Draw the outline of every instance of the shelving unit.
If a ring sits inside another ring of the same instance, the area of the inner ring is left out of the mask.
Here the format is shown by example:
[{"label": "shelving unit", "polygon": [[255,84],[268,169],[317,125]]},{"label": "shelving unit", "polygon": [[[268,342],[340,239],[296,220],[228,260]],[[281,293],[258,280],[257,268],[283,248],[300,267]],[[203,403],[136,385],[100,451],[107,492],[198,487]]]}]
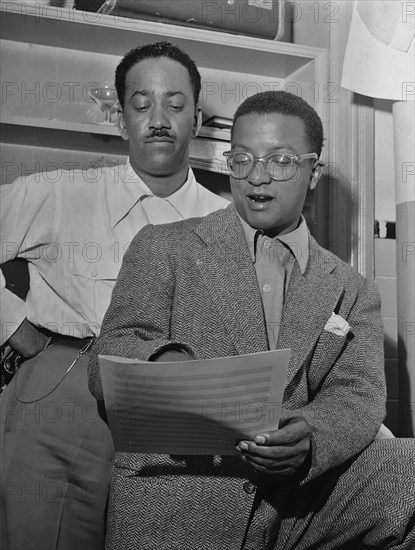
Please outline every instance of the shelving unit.
[{"label": "shelving unit", "polygon": [[[104,154],[122,162],[127,154],[127,146],[121,139],[115,126],[99,124],[103,116],[96,104],[87,97],[86,91],[89,84],[112,79],[116,65],[127,51],[139,45],[161,40],[173,41],[196,61],[202,75],[201,105],[205,120],[213,115],[231,117],[237,106],[249,95],[269,89],[284,89],[299,94],[314,105],[324,119],[325,107],[323,94],[318,92],[327,80],[325,50],[293,44],[214,31],[134,19],[123,19],[113,16],[53,7],[37,2],[15,3],[0,3],[2,83],[1,142],[3,163],[2,183],[10,183],[19,173],[24,158],[26,171],[36,171],[47,163],[76,160],[81,164]],[[195,166],[215,172],[223,172],[223,165],[215,161],[211,163],[192,161]]]}]

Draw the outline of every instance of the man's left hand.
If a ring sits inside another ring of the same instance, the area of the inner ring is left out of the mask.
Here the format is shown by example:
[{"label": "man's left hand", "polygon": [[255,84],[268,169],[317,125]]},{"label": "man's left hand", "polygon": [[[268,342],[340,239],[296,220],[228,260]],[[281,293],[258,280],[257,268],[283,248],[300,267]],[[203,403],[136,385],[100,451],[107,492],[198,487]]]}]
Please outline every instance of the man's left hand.
[{"label": "man's left hand", "polygon": [[240,441],[236,447],[250,464],[258,471],[262,473],[290,476],[294,474],[304,463],[310,450],[310,429],[308,423],[302,418],[292,418],[282,428],[275,430],[259,434],[255,437],[253,441]]}]

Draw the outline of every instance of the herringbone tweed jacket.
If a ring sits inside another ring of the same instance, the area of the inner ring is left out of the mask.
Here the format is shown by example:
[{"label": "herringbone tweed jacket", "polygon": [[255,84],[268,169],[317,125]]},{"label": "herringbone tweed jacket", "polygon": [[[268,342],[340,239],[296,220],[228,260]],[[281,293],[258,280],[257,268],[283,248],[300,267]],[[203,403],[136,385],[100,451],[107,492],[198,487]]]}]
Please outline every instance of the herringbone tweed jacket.
[{"label": "herringbone tweed jacket", "polygon": [[[99,337],[92,351],[90,366],[90,389],[99,402],[103,403],[97,353],[147,359],[170,343],[181,344],[198,359],[259,352],[267,349],[267,339],[260,292],[243,230],[234,205],[206,216],[166,225],[145,227],[135,238],[126,254]],[[311,463],[303,484],[347,460],[362,450],[374,439],[385,413],[385,384],[383,366],[383,334],[378,293],[375,286],[335,256],[321,248],[310,235],[308,265],[303,275],[295,261],[287,292],[278,340],[278,348],[292,348],[284,394],[284,406],[295,415],[301,414],[311,426]],[[108,548],[171,549],[240,549],[244,538],[246,547],[257,550],[271,547],[278,526],[273,501],[279,488],[268,479],[261,479],[240,457],[179,457],[117,453],[115,457],[109,513]],[[347,336],[339,336],[323,329],[334,310],[352,326]],[[247,481],[259,487],[254,494],[247,491]]]}]

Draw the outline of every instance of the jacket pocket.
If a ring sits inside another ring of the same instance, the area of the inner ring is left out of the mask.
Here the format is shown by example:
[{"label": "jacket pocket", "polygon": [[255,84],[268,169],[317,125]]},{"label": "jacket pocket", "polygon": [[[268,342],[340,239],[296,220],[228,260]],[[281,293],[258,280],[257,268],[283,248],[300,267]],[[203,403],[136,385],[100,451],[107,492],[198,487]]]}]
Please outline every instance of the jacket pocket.
[{"label": "jacket pocket", "polygon": [[343,350],[348,344],[346,335],[342,335],[340,336],[328,331],[323,331],[320,336],[315,347],[309,371],[309,385],[312,396],[316,391],[333,366]]}]

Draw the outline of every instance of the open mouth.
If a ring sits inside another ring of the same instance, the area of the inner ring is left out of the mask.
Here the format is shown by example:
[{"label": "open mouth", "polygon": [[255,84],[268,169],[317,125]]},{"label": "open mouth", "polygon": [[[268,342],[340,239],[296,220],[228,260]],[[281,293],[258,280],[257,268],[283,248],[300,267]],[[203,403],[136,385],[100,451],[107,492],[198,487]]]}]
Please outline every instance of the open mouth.
[{"label": "open mouth", "polygon": [[249,201],[255,204],[265,204],[273,200],[273,197],[268,195],[260,194],[249,194],[248,197]]}]

